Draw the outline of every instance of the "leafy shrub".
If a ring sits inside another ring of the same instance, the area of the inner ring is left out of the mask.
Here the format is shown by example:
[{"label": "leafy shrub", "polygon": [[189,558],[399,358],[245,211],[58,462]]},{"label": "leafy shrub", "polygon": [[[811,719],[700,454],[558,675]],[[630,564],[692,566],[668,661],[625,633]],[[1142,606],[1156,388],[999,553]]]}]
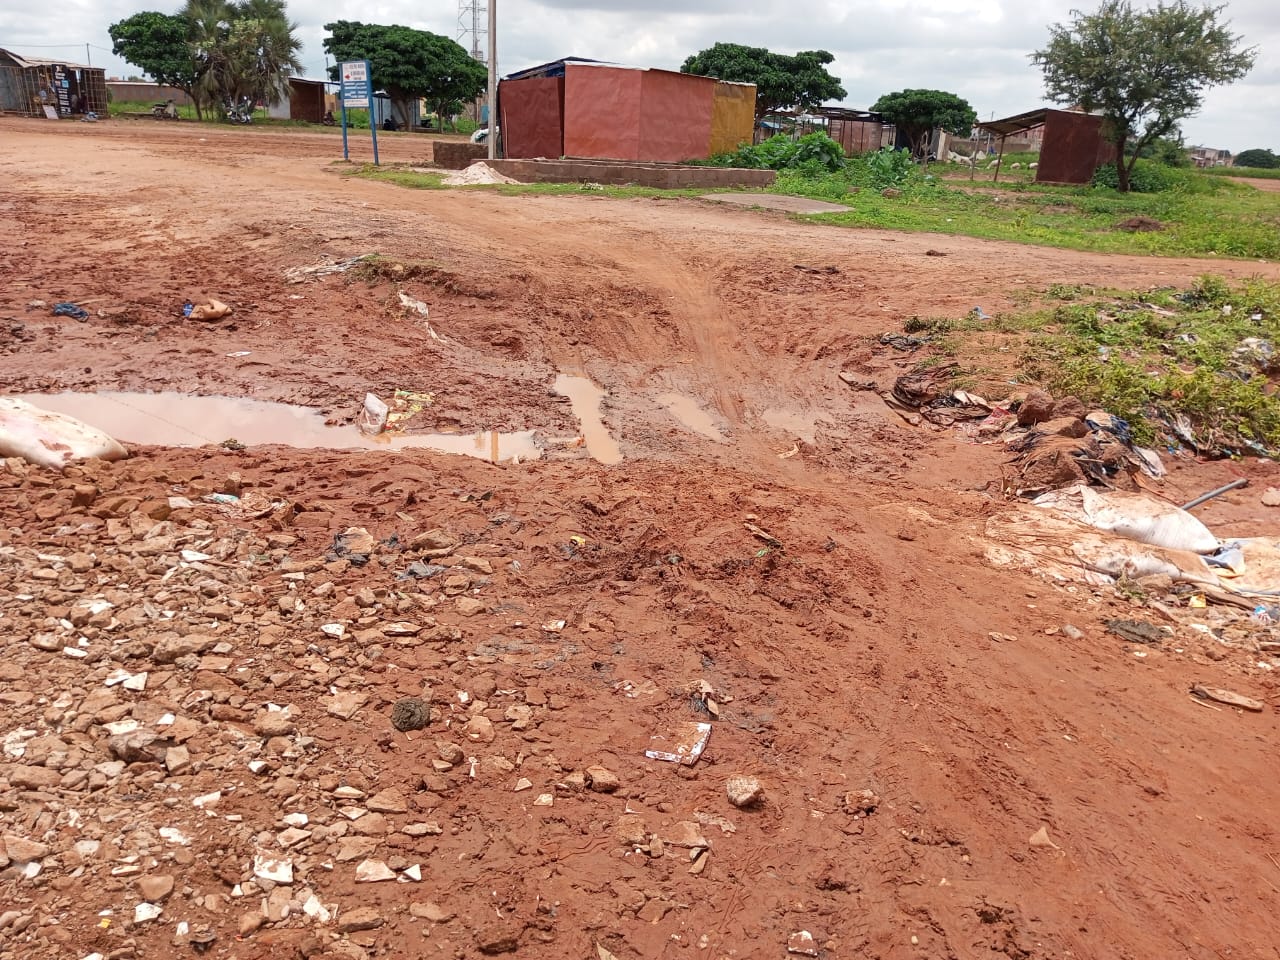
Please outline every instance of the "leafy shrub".
[{"label": "leafy shrub", "polygon": [[896,150],[886,147],[866,156],[867,182],[872,188],[900,187],[908,181],[917,170],[909,149]]},{"label": "leafy shrub", "polygon": [[757,145],[742,145],[736,151],[711,158],[710,163],[714,165],[762,169],[786,170],[795,169],[818,175],[843,170],[845,160],[842,147],[824,132],[815,132],[794,140],[783,134],[776,135]]},{"label": "leafy shrub", "polygon": [[[1157,162],[1138,159],[1130,175],[1130,191],[1137,193],[1158,193],[1173,189],[1184,184],[1187,178],[1174,168]],[[1107,164],[1097,169],[1092,180],[1093,186],[1119,189],[1119,179],[1115,164]]]}]

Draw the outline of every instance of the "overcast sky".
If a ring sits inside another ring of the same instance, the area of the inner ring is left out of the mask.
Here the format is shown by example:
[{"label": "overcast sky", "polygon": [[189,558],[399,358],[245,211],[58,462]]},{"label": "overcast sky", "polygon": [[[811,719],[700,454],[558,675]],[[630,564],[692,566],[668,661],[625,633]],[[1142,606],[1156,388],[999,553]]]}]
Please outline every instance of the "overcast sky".
[{"label": "overcast sky", "polygon": [[[721,40],[792,53],[802,49],[828,49],[837,57],[832,69],[848,91],[846,105],[865,109],[883,93],[910,87],[942,88],[966,97],[983,119],[1017,113],[1044,104],[1040,73],[1026,56],[1047,41],[1047,24],[1067,20],[1072,0],[724,0],[499,0],[499,67],[503,73],[564,56],[578,56],[636,65],[677,69],[686,56]],[[1255,146],[1280,150],[1280,20],[1275,0],[1233,0],[1227,10],[1235,32],[1260,49],[1254,71],[1239,84],[1210,91],[1199,114],[1183,124],[1188,142],[1237,151]],[[145,8],[173,12],[178,3],[146,4],[145,0],[62,0],[54,17],[39,3],[0,4],[0,46],[29,54],[83,59],[88,42],[92,62],[121,77],[137,70],[110,55],[107,25]],[[458,0],[366,0],[363,4],[338,0],[289,0],[289,14],[298,21],[307,75],[322,76],[324,23],[339,19],[401,24],[459,37]],[[1090,10],[1093,0],[1076,0]]]}]

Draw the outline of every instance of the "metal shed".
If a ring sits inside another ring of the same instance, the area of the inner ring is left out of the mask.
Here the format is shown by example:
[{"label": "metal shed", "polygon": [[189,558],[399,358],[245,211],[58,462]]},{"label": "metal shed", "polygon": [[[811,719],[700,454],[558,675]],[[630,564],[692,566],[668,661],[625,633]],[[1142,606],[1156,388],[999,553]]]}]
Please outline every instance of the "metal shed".
[{"label": "metal shed", "polygon": [[1098,167],[1116,161],[1116,146],[1104,138],[1102,116],[1082,112],[1040,108],[1022,114],[975,125],[975,129],[987,130],[1000,138],[999,157],[1003,156],[1005,142],[1009,136],[1043,126],[1043,136],[1036,176],[1036,182],[1089,184]]},{"label": "metal shed", "polygon": [[287,120],[304,121],[318,124],[322,122],[327,108],[325,95],[328,87],[337,87],[335,82],[292,77],[288,81],[289,96],[267,106],[267,113],[270,118]]},{"label": "metal shed", "polygon": [[35,117],[57,118],[90,113],[107,116],[108,100],[104,69],[58,60],[27,57],[0,48],[0,112],[12,112]]}]

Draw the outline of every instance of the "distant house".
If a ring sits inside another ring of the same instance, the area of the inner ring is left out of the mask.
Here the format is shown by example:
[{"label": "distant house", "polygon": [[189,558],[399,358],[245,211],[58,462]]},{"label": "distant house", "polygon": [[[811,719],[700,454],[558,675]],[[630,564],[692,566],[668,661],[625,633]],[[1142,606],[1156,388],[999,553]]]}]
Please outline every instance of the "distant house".
[{"label": "distant house", "polygon": [[267,106],[267,114],[269,118],[276,119],[302,121],[318,124],[322,122],[326,111],[326,87],[338,87],[336,82],[295,77],[290,77],[288,81],[289,96]]},{"label": "distant house", "polygon": [[1200,146],[1194,146],[1188,151],[1193,164],[1197,167],[1207,167],[1232,166],[1235,158],[1229,150],[1211,148]]},{"label": "distant house", "polygon": [[648,162],[681,162],[727,152],[752,140],[756,90],[753,84],[727,83],[710,78],[664,70],[627,67],[576,58],[565,58],[509,75],[501,81],[498,93],[499,125],[506,158],[548,158],[605,159]]},{"label": "distant house", "polygon": [[88,113],[107,115],[108,99],[104,69],[61,60],[28,57],[0,48],[0,111],[53,119]]}]

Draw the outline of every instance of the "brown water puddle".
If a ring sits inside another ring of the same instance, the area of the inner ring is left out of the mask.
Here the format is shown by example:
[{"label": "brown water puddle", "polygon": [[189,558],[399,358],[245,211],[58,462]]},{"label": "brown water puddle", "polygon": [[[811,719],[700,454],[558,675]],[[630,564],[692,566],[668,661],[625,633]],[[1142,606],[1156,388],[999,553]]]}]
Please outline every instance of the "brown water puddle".
[{"label": "brown water puddle", "polygon": [[361,449],[424,449],[479,458],[494,462],[538,459],[544,454],[532,431],[510,432],[484,431],[472,434],[383,434],[373,437],[364,435],[353,425],[327,426],[322,416],[312,408],[240,398],[216,396],[192,396],[174,392],[150,393],[99,393],[22,394],[21,398],[44,409],[70,415],[122,441],[148,445],[179,446],[217,445],[232,439],[247,446],[277,444],[298,448]]},{"label": "brown water puddle", "polygon": [[697,434],[713,440],[723,440],[723,435],[717,427],[711,415],[692,398],[679,393],[664,393],[657,398],[660,403],[667,408],[676,420]]},{"label": "brown water puddle", "polygon": [[556,393],[569,399],[574,414],[578,418],[587,450],[592,458],[603,464],[615,464],[621,462],[623,458],[620,448],[603,423],[601,402],[607,393],[586,377],[561,374],[554,381],[553,388]]}]

